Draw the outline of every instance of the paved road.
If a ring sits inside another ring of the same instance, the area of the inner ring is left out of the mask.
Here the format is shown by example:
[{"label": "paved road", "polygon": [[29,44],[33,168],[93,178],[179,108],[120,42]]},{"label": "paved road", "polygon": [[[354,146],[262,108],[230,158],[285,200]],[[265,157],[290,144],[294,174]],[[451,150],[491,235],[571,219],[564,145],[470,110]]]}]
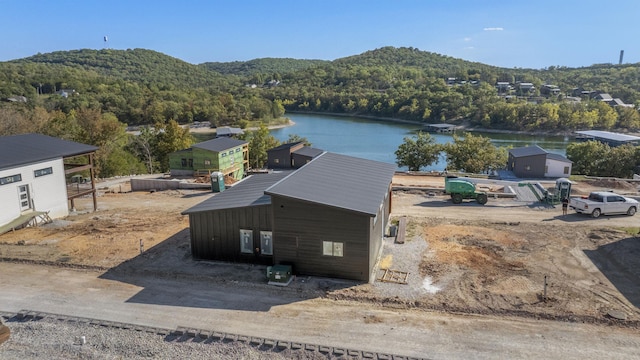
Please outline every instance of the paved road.
[{"label": "paved road", "polygon": [[467,358],[482,359],[509,358],[529,359],[548,358],[566,360],[592,358],[623,359],[639,358],[640,332],[631,329],[515,318],[452,315],[417,311],[400,311],[386,310],[319,299],[299,299],[294,292],[281,296],[278,291],[258,291],[253,288],[215,285],[202,281],[156,279],[139,275],[131,279],[119,279],[93,271],[63,269],[52,267],[6,263],[0,263],[0,310],[11,312],[31,310],[173,329],[181,326],[330,346],[437,359]]}]

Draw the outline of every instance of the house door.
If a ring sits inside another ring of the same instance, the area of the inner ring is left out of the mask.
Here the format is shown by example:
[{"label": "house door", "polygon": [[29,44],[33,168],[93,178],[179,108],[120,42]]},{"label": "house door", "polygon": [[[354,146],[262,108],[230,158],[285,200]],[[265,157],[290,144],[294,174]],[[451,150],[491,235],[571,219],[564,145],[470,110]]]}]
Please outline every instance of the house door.
[{"label": "house door", "polygon": [[24,211],[31,209],[31,202],[29,194],[29,186],[27,185],[22,185],[18,186],[18,188],[19,193],[20,209],[21,212]]}]

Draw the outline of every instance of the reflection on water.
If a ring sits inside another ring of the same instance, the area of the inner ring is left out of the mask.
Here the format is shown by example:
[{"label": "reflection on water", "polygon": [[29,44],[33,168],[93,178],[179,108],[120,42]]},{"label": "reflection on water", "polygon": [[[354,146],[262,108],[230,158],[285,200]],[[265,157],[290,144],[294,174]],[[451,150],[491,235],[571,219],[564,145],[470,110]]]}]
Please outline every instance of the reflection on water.
[{"label": "reflection on water", "polygon": [[[395,164],[395,152],[405,137],[410,136],[422,129],[420,125],[396,123],[390,122],[344,117],[338,117],[322,115],[292,114],[286,114],[294,122],[295,126],[272,130],[271,134],[281,141],[286,141],[290,134],[295,134],[306,138],[311,142],[313,147],[337,153]],[[501,134],[474,132],[474,134],[489,137],[496,146],[520,147],[533,145],[537,145],[550,152],[565,155],[567,145],[573,140],[562,136],[540,136],[517,134]],[[447,143],[452,141],[452,134],[432,134],[438,143]],[[439,162],[425,169],[429,170],[442,171],[446,166],[445,159],[441,158]]]}]

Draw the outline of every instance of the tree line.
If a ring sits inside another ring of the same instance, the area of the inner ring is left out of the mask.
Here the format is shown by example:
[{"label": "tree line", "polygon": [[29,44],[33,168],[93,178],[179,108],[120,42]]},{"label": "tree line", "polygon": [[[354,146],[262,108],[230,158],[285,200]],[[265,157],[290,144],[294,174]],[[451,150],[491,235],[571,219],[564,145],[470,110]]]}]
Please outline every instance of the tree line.
[{"label": "tree line", "polygon": [[[288,111],[307,111],[403,119],[426,123],[449,122],[494,129],[559,132],[581,129],[595,129],[633,131],[640,129],[640,115],[637,109],[640,104],[640,64],[617,65],[605,64],[582,68],[550,67],[542,70],[500,68],[409,48],[387,47],[332,61],[281,59],[257,59],[249,62],[190,64],[151,50],[79,50],[40,54],[24,59],[0,63],[0,98],[7,101],[0,103],[0,135],[27,132],[40,132],[104,147],[99,169],[104,176],[143,171],[166,171],[166,152],[173,147],[192,142],[188,135],[178,131],[179,125],[208,121],[213,126],[259,127],[280,118]],[[524,98],[499,96],[494,86],[496,81],[531,82],[539,89],[542,84],[554,83],[565,93],[576,86],[605,91],[636,107],[611,107],[603,102],[585,98],[578,102],[569,102],[562,96],[540,98],[536,103]],[[132,125],[147,127],[138,139],[123,135],[124,129]],[[454,86],[445,82],[450,77],[457,79]],[[96,129],[105,134],[96,137]]]}]

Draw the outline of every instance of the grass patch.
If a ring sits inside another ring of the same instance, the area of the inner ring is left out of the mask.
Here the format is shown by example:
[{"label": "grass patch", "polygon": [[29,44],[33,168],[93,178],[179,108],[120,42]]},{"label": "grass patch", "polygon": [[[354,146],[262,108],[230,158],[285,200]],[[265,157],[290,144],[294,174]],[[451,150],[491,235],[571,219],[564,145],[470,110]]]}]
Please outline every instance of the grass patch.
[{"label": "grass patch", "polygon": [[640,227],[624,227],[620,229],[628,234],[634,236],[638,236],[636,235],[640,234]]}]

